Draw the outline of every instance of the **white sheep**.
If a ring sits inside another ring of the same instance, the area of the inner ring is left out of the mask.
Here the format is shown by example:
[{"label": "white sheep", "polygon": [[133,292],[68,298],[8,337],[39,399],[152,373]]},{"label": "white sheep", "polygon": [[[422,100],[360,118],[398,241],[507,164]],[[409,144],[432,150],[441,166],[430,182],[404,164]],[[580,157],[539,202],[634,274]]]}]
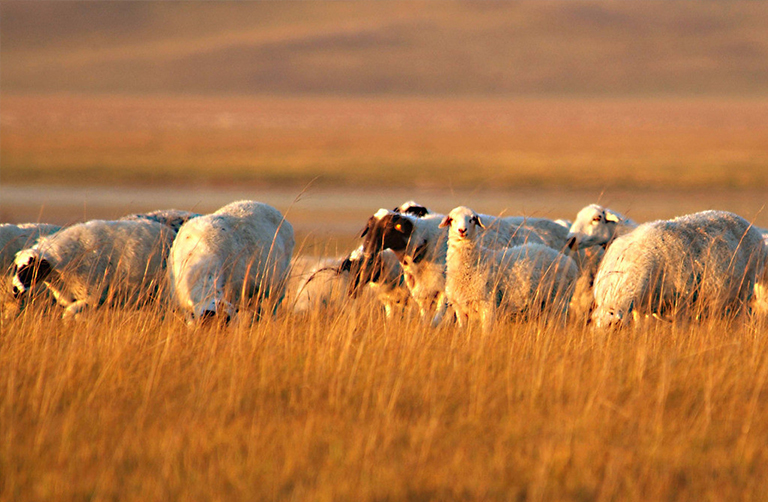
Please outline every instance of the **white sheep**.
[{"label": "white sheep", "polygon": [[632,318],[640,316],[696,318],[703,314],[735,315],[745,311],[757,280],[763,269],[766,258],[766,249],[760,234],[748,221],[732,213],[721,211],[706,211],[668,220],[662,220],[643,224],[630,233],[617,238],[608,248],[596,275],[594,286],[595,309],[591,317],[597,327],[626,326]]},{"label": "white sheep", "polygon": [[608,209],[596,204],[592,204],[580,210],[567,235],[567,244],[570,249],[574,250],[599,245],[605,247],[615,238],[632,231],[637,227],[637,223],[615,211]]},{"label": "white sheep", "polygon": [[[297,313],[306,313],[313,312],[344,302],[349,287],[350,271],[362,257],[362,245],[345,258],[321,261],[303,271],[294,266],[294,271],[298,273],[300,279],[294,289],[293,310]],[[370,300],[380,302],[384,307],[387,318],[392,318],[397,310],[401,310],[407,303],[410,295],[403,281],[402,268],[397,258],[391,250],[384,250],[379,256],[381,266],[364,289]]]},{"label": "white sheep", "polygon": [[230,319],[240,306],[254,307],[258,315],[266,305],[276,308],[284,296],[286,280],[295,243],[293,228],[277,209],[263,203],[251,201],[238,201],[225,206],[213,213],[191,219],[180,228],[171,250],[168,269],[172,296],[177,306],[187,313],[190,322],[221,315],[221,319]]},{"label": "white sheep", "polygon": [[193,218],[200,216],[200,214],[184,210],[172,209],[165,209],[163,210],[158,210],[146,213],[141,213],[129,215],[120,219],[123,220],[146,220],[158,222],[168,226],[176,232],[178,232],[181,226],[188,221]]},{"label": "white sheep", "polygon": [[[577,274],[577,267],[572,259],[547,246],[539,244],[526,244],[505,248],[492,249],[482,245],[482,236],[486,229],[482,217],[467,207],[459,206],[451,211],[441,222],[441,227],[449,227],[449,234],[446,267],[445,297],[453,308],[460,326],[476,316],[480,318],[484,331],[488,331],[497,317],[522,316],[533,318],[548,310],[564,317]],[[441,315],[439,311],[434,320],[435,325],[441,321]]]},{"label": "white sheep", "polygon": [[590,246],[592,247],[582,248],[575,251],[571,250],[568,254],[575,262],[579,270],[579,274],[576,280],[573,295],[569,304],[568,313],[569,320],[581,325],[586,325],[589,321],[594,301],[594,297],[593,286],[599,265],[605,253],[605,249],[601,246]]},{"label": "white sheep", "polygon": [[48,224],[36,223],[27,223],[23,224],[0,224],[0,273],[5,273],[13,264],[16,253],[33,245],[38,238],[45,235],[49,235],[60,230],[60,226]]},{"label": "white sheep", "polygon": [[567,244],[569,232],[569,228],[564,225],[561,220],[553,220],[545,218],[540,218],[517,216],[503,217],[503,219],[513,225],[521,227],[535,232],[542,240],[544,244],[558,251],[562,250]]},{"label": "white sheep", "polygon": [[[444,311],[445,271],[445,261],[447,249],[448,229],[439,227],[444,215],[430,213],[422,218],[381,209],[371,217],[361,235],[364,239],[364,259],[357,270],[353,269],[353,276],[350,286],[352,291],[369,280],[373,268],[371,265],[382,250],[391,249],[399,259],[402,265],[406,284],[424,319],[432,319],[436,308]],[[483,236],[483,245],[490,247],[502,247],[522,244],[527,242],[543,244],[543,240],[532,230],[512,224],[504,219],[483,214],[487,229]]]},{"label": "white sheep", "polygon": [[41,237],[33,247],[18,252],[15,259],[13,281],[13,295],[18,298],[27,297],[37,284],[43,283],[55,298],[58,304],[66,308],[62,316],[67,319],[76,318],[86,307],[94,307],[105,303],[115,305],[140,303],[149,300],[165,283],[165,259],[172,243],[175,232],[164,225],[148,221],[114,221],[94,220],[66,228],[54,234]]}]

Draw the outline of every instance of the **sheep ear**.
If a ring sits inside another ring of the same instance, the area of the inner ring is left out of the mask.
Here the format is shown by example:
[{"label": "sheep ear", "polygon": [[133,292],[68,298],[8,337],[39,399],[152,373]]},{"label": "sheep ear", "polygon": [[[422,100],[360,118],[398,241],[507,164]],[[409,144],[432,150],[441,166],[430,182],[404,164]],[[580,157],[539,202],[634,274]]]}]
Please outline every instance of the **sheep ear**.
[{"label": "sheep ear", "polygon": [[484,229],[486,228],[481,219],[479,216],[475,216],[477,223],[480,227]]},{"label": "sheep ear", "polygon": [[614,213],[606,209],[605,214],[605,218],[606,222],[620,223],[619,222],[620,220],[618,216]]},{"label": "sheep ear", "polygon": [[452,220],[453,219],[449,216],[451,215],[446,215],[442,220],[440,224],[439,223],[439,228],[443,228],[448,226],[451,224]]}]

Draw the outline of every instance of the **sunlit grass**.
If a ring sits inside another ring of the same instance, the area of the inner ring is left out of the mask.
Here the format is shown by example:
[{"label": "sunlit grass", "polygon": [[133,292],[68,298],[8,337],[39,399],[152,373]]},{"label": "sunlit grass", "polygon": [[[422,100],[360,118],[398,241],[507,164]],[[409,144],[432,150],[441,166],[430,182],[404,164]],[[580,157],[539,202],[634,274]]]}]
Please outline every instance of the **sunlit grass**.
[{"label": "sunlit grass", "polygon": [[541,323],[501,324],[485,335],[475,326],[464,332],[449,324],[433,331],[411,316],[385,322],[376,305],[353,303],[348,308],[297,318],[282,312],[259,323],[241,322],[228,327],[188,328],[182,318],[153,305],[137,310],[104,309],[90,312],[83,323],[64,324],[54,312],[34,308],[3,322],[0,343],[0,490],[6,500],[63,499],[188,499],[421,500],[598,499],[645,500],[760,499],[768,483],[766,475],[768,345],[763,324],[714,321],[688,325],[651,324],[631,331],[603,333],[572,326],[562,329]]}]

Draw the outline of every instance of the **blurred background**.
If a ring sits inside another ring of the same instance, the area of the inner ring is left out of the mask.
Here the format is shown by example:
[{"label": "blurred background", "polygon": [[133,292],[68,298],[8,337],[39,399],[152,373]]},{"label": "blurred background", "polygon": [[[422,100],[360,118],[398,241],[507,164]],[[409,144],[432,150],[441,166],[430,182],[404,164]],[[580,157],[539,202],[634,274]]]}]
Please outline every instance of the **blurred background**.
[{"label": "blurred background", "polygon": [[485,212],[571,218],[586,204],[599,201],[642,221],[708,208],[729,209],[768,227],[768,75],[768,3],[749,1],[676,2],[672,1],[360,2],[3,1],[0,5],[0,220],[68,222],[166,207],[209,211],[238,198],[264,200],[287,212],[301,235],[342,240],[342,248],[378,207],[392,207],[413,198],[443,213],[461,203]]}]

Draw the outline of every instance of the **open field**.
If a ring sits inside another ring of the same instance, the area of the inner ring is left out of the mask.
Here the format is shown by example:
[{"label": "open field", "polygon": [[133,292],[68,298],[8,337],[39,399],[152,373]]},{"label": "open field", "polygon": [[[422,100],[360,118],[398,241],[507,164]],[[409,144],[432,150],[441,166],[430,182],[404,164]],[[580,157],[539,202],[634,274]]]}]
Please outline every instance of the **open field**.
[{"label": "open field", "polygon": [[700,189],[704,188],[761,189],[768,187],[768,100],[755,98],[623,99],[525,99],[413,98],[248,98],[77,96],[5,96],[0,126],[1,182],[5,184],[38,183],[80,185],[134,185],[285,186],[299,190],[314,179],[314,186],[348,186],[468,190],[551,187],[599,190],[622,188]]},{"label": "open field", "polygon": [[[0,4],[0,222],[38,221],[63,224],[172,207],[206,213],[239,199],[261,200],[280,209],[296,229],[297,256],[340,256],[359,245],[357,234],[371,213],[413,199],[441,213],[464,204],[486,213],[572,219],[588,203],[599,202],[641,222],[709,209],[731,210],[768,229],[768,1],[707,1],[333,2],[67,2],[2,0]],[[0,501],[69,500],[310,500],[314,501],[765,500],[768,489],[768,318],[669,323],[650,320],[622,332],[600,332],[576,323],[500,322],[489,332],[423,325],[411,311],[387,321],[380,306],[361,298],[305,317],[289,314],[290,297],[275,316],[256,322],[242,314],[229,326],[190,327],[166,304],[92,310],[79,323],[65,324],[58,309],[38,303],[15,315],[0,301]]]},{"label": "open field", "polygon": [[0,344],[0,499],[9,500],[599,500],[762,500],[768,486],[765,445],[768,441],[768,345],[765,324],[715,321],[689,325],[650,324],[632,331],[612,333],[531,323],[501,323],[488,335],[447,326],[433,331],[409,317],[386,322],[376,308],[356,303],[345,313],[333,311],[298,319],[283,314],[256,324],[244,323],[226,328],[188,329],[181,319],[150,307],[140,311],[99,310],[74,327],[34,309],[3,323]]},{"label": "open field", "polygon": [[[60,310],[35,307],[0,321],[0,499],[7,500],[416,500],[761,500],[768,486],[765,445],[768,440],[768,325],[761,319],[729,322],[716,319],[690,324],[649,323],[618,334],[538,322],[500,323],[488,334],[447,325],[435,330],[422,325],[412,313],[386,322],[379,306],[358,299],[339,308],[296,318],[283,309],[275,318],[252,324],[247,317],[229,327],[188,328],[180,316],[159,305],[136,310],[102,309],[73,325],[59,320]],[[109,217],[166,205],[205,211],[246,196],[266,200],[287,213],[297,230],[300,255],[325,255],[346,252],[357,245],[354,233],[377,206],[391,207],[411,196],[442,211],[463,202],[488,211],[553,217],[572,216],[583,205],[600,197],[598,192],[536,189],[511,191],[310,189],[300,196],[294,189],[254,191],[248,188],[100,188],[13,186],[0,188],[0,196],[12,214],[41,214],[43,219]],[[601,200],[641,221],[714,207],[734,210],[766,226],[763,191],[665,191],[608,191]]]}]

